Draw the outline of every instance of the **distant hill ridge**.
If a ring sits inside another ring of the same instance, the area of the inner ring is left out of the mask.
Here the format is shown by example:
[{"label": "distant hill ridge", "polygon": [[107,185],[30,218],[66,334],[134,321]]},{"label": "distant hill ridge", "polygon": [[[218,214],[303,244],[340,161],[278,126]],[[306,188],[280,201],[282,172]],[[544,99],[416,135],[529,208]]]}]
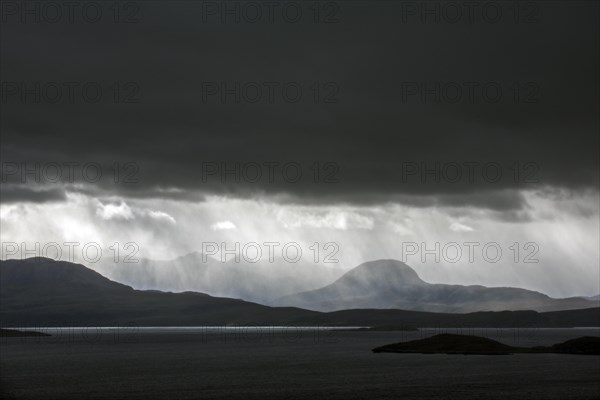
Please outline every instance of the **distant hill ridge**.
[{"label": "distant hill ridge", "polygon": [[[130,287],[110,280],[80,264],[38,258],[34,259],[0,261],[0,320],[3,327],[39,326],[162,326],[251,325],[322,326],[371,326],[394,325],[421,327],[555,327],[600,326],[600,308],[540,313],[531,311],[481,312],[465,314],[456,314],[410,311],[395,309],[358,309],[324,313],[292,307],[271,307],[236,299],[213,297],[203,293],[192,292],[174,293],[151,290],[135,290]],[[393,270],[383,265],[370,282],[374,284],[380,277]],[[348,275],[351,281],[362,281],[360,270]],[[415,275],[406,267],[400,267],[407,278],[415,279]]]},{"label": "distant hill ridge", "polygon": [[320,311],[331,311],[358,308],[400,309],[443,312],[460,312],[522,310],[550,311],[594,307],[598,306],[594,302],[583,298],[554,299],[542,293],[525,289],[506,287],[488,287],[477,285],[466,286],[462,285],[432,284],[423,281],[413,269],[404,263],[397,260],[386,259],[367,262],[360,265],[345,274],[331,284],[319,289],[282,297],[273,304],[284,306],[293,306]]}]

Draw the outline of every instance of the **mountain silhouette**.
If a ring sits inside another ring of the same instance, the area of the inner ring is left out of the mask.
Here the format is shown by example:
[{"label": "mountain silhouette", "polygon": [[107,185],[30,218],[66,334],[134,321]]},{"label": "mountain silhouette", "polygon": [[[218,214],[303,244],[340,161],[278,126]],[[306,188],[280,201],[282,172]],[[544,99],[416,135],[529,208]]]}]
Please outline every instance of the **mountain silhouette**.
[{"label": "mountain silhouette", "polygon": [[[483,326],[506,327],[554,327],[599,326],[599,308],[540,313],[534,311],[482,312],[463,314],[450,314],[389,309],[384,310],[370,309],[346,310],[326,313],[291,307],[271,307],[235,299],[215,297],[203,293],[191,292],[175,293],[152,290],[136,290],[128,286],[112,281],[83,265],[43,258],[32,258],[24,260],[0,260],[0,320],[3,327],[68,326],[187,326],[255,325],[262,326],[371,326],[394,325],[422,327],[435,326],[454,327]],[[348,279],[360,282],[364,280],[360,270],[351,272]],[[409,267],[402,267],[407,279],[419,279]],[[393,268],[382,267],[382,271],[393,273]],[[394,282],[391,275],[385,283]]]},{"label": "mountain silhouette", "polygon": [[82,265],[58,261],[40,257],[34,257],[23,260],[12,260],[2,261],[2,273],[0,281],[0,291],[3,296],[49,294],[61,295],[79,293],[111,292],[116,293],[129,293],[134,290],[128,286],[115,282]]},{"label": "mountain silhouette", "polygon": [[431,284],[423,281],[413,269],[404,263],[396,260],[379,260],[364,263],[349,271],[333,283],[322,288],[279,298],[274,304],[282,306],[291,306],[320,311],[331,311],[356,308],[397,309],[442,312],[461,312],[523,310],[551,311],[597,307],[597,303],[581,298],[555,299],[538,292],[524,289],[508,287],[488,287],[477,285],[465,286],[461,285]]},{"label": "mountain silhouette", "polygon": [[72,326],[71,324],[88,324],[101,326],[105,324],[128,324],[135,320],[135,324],[164,325],[199,324],[209,323],[264,322],[293,319],[298,315],[308,317],[317,313],[296,309],[274,308],[234,299],[213,297],[203,293],[193,292],[174,293],[151,290],[141,291],[113,281],[82,265],[39,257],[22,260],[12,260],[0,261],[0,319],[3,323],[24,326]]}]

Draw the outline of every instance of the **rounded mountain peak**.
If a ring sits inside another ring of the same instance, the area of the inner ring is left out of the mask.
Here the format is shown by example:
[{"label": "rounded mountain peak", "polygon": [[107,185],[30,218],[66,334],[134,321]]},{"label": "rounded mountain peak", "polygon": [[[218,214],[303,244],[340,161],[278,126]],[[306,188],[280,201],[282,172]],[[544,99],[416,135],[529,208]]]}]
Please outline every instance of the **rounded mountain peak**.
[{"label": "rounded mountain peak", "polygon": [[372,285],[398,287],[413,285],[420,285],[425,283],[412,268],[400,261],[391,259],[382,259],[363,263],[345,274],[337,281],[340,283],[360,283]]}]

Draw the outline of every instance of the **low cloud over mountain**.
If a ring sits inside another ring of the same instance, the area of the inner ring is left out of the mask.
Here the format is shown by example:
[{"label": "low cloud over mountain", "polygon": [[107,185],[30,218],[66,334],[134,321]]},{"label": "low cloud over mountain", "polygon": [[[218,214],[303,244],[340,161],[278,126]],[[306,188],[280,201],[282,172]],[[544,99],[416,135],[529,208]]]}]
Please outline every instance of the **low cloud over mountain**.
[{"label": "low cloud over mountain", "polygon": [[268,303],[279,297],[320,287],[325,282],[330,282],[338,278],[344,272],[340,269],[307,262],[291,263],[281,260],[270,262],[266,260],[257,263],[237,262],[233,259],[226,262],[222,262],[212,257],[204,256],[200,253],[193,253],[168,261],[158,261],[143,259],[138,263],[115,263],[110,259],[105,259],[100,265],[93,265],[94,269],[112,279],[142,290],[153,289],[178,292],[187,291],[203,292],[215,296],[237,298],[260,303]]}]

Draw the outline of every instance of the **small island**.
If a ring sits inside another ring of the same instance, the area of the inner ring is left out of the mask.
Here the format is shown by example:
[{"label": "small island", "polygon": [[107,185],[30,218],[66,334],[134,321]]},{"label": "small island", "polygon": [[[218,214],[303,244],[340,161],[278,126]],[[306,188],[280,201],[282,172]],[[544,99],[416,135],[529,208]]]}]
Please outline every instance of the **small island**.
[{"label": "small island", "polygon": [[46,336],[50,336],[52,335],[46,333],[34,331],[22,331],[14,329],[9,329],[1,328],[0,331],[0,337],[35,337]]},{"label": "small island", "polygon": [[547,347],[541,346],[529,348],[515,347],[504,344],[488,338],[467,335],[449,334],[440,334],[428,338],[386,345],[372,349],[373,353],[410,353],[433,354],[454,354],[477,355],[505,355],[517,353],[548,353],[594,355],[600,355],[600,337],[587,336],[573,339]]}]

